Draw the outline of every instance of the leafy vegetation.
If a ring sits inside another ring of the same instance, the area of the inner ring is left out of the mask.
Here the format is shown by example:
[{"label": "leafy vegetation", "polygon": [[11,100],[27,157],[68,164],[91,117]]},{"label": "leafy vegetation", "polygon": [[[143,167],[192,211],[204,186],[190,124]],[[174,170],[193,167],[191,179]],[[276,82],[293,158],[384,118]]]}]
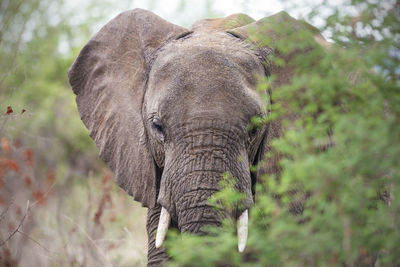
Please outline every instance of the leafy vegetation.
[{"label": "leafy vegetation", "polygon": [[[220,265],[243,266],[353,266],[358,262],[371,263],[377,258],[381,266],[400,266],[399,195],[400,122],[399,53],[399,4],[394,1],[353,1],[336,9],[325,3],[310,13],[310,21],[322,16],[317,10],[328,10],[322,30],[335,44],[328,49],[322,48],[311,41],[309,32],[291,32],[287,41],[275,44],[283,57],[300,47],[315,47],[308,53],[298,53],[291,62],[297,70],[291,84],[274,89],[271,117],[254,119],[254,123],[268,123],[282,119],[288,129],[283,137],[273,142],[275,151],[268,156],[280,155],[282,171],[279,180],[272,176],[264,176],[257,186],[256,205],[251,209],[248,244],[244,254],[237,253],[236,225],[228,219],[221,229],[209,229],[213,235],[201,237],[171,233],[167,243],[172,259],[170,266],[211,266]],[[104,24],[104,18],[133,7],[132,1],[79,1],[79,9],[61,0],[3,0],[0,4],[0,265],[43,266],[61,265],[82,266],[115,265],[119,266],[146,265],[145,210],[114,185],[107,170],[98,158],[97,151],[79,117],[66,75],[67,70],[83,45],[100,25]],[[241,197],[235,193],[228,174],[221,185],[227,188],[216,195],[213,201],[232,209]],[[288,211],[294,200],[307,197],[303,214],[295,216]],[[181,0],[179,12],[183,13],[192,6]],[[206,1],[206,13],[221,14],[212,9],[211,1]],[[261,89],[269,88],[274,77],[259,84]],[[286,64],[280,56],[270,60],[279,65]],[[300,115],[294,120],[285,119],[291,112]],[[297,194],[286,194],[296,188]],[[151,1],[150,6],[157,6],[157,1]]]},{"label": "leafy vegetation", "polygon": [[[322,47],[314,42],[310,30],[295,31],[288,25],[276,25],[276,32],[285,33],[285,38],[272,44],[280,54],[271,59],[272,63],[284,67],[290,64],[296,68],[292,83],[272,89],[272,114],[265,118],[254,119],[256,123],[271,123],[280,119],[286,130],[282,137],[273,141],[274,151],[267,155],[266,161],[276,156],[280,157],[281,174],[279,178],[273,175],[265,175],[257,185],[256,202],[250,213],[249,238],[244,254],[237,253],[236,224],[228,219],[222,229],[208,229],[213,235],[202,237],[171,233],[167,243],[172,260],[168,266],[373,266],[377,259],[379,266],[399,266],[400,245],[400,202],[398,197],[400,188],[400,171],[398,161],[400,157],[400,90],[399,83],[400,39],[399,24],[400,13],[398,1],[365,1],[353,0],[338,8],[332,7],[322,30],[329,35],[334,44],[329,47]],[[222,185],[225,189],[213,198],[214,203],[224,203],[230,209],[240,196],[232,193],[232,185],[224,181]],[[288,211],[300,202],[304,202],[304,211],[297,216]],[[260,89],[270,88],[275,76],[259,84]],[[320,7],[316,7],[309,17],[312,21]],[[271,44],[271,40],[261,40],[266,44]],[[285,61],[291,54],[291,61]],[[295,118],[290,114],[298,114]]]}]

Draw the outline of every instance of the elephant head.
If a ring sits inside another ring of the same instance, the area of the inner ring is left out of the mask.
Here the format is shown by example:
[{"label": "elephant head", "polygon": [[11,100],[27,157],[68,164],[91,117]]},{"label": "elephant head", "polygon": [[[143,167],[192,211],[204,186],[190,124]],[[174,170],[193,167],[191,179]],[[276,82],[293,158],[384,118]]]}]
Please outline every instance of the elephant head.
[{"label": "elephant head", "polygon": [[69,70],[69,77],[82,119],[99,149],[100,156],[114,173],[117,184],[144,206],[149,208],[147,225],[149,237],[149,263],[159,263],[165,256],[162,249],[156,249],[161,245],[168,227],[175,227],[182,232],[201,233],[204,225],[219,225],[222,217],[208,202],[209,197],[219,190],[219,182],[223,173],[228,172],[237,179],[236,189],[245,196],[241,206],[227,215],[239,219],[239,251],[244,250],[247,234],[247,209],[252,206],[254,199],[253,187],[262,172],[275,172],[279,169],[273,161],[261,171],[252,174],[249,167],[260,160],[265,151],[269,150],[269,140],[280,135],[280,126],[266,125],[260,128],[249,130],[249,124],[253,116],[265,116],[268,111],[262,100],[268,93],[257,91],[258,78],[268,76],[272,72],[276,77],[275,84],[282,84],[289,79],[290,69],[269,66],[267,58],[274,48],[259,46],[249,33],[260,31],[268,35],[268,24],[284,19],[300,24],[284,12],[257,22],[245,15],[240,14],[221,19],[203,20],[196,23],[190,30],[174,25],[147,11],[136,9],[121,14],[104,26],[85,46]]}]

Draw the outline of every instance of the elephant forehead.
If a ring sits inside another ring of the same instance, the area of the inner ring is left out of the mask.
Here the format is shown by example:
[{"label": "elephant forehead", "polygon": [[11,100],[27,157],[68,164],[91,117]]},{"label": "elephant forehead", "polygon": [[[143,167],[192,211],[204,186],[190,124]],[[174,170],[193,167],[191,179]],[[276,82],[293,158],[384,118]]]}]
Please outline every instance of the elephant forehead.
[{"label": "elephant forehead", "polygon": [[187,116],[194,115],[205,111],[209,113],[230,116],[234,115],[247,122],[250,117],[261,113],[261,98],[256,89],[257,81],[257,75],[264,75],[264,69],[254,52],[249,49],[246,43],[223,32],[210,35],[192,33],[193,36],[171,42],[163,47],[157,56],[150,71],[146,94],[146,100],[149,111],[158,113],[162,115],[173,113],[176,118],[178,113]]},{"label": "elephant forehead", "polygon": [[256,89],[257,78],[264,75],[264,67],[254,51],[250,50],[248,44],[243,41],[233,37],[224,32],[220,32],[210,35],[193,33],[193,35],[180,40],[173,41],[162,48],[159,52],[151,68],[149,80],[152,83],[162,84],[174,80],[182,85],[211,83],[213,85],[219,84],[219,87],[230,86],[235,85],[241,87],[246,87],[250,89]]}]

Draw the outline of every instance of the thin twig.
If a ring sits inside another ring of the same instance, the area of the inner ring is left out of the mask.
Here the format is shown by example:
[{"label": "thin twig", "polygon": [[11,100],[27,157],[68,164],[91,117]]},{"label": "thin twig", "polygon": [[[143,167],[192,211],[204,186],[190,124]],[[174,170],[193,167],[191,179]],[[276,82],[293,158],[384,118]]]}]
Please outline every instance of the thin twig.
[{"label": "thin twig", "polygon": [[55,252],[53,252],[48,249],[42,245],[37,241],[31,237],[27,234],[19,230],[17,230],[17,232],[29,239],[31,241],[35,243],[40,247],[48,252],[52,254],[58,254]]},{"label": "thin twig", "polygon": [[[27,234],[19,230],[18,229],[18,233],[29,239],[29,240],[33,242],[46,251],[51,254],[59,255],[59,253],[53,252],[48,249],[42,245],[37,241],[31,237]],[[61,266],[60,262],[57,261],[51,257],[46,255],[49,260],[59,266]]]},{"label": "thin twig", "polygon": [[10,203],[6,208],[0,215],[0,220],[1,222],[4,218],[10,207],[12,206],[14,199],[12,198]]},{"label": "thin twig", "polygon": [[[53,188],[55,184],[55,181],[47,190],[43,196],[44,198],[47,197],[47,196]],[[30,207],[32,207],[36,205],[39,201],[40,200],[37,200],[31,204]]]},{"label": "thin twig", "polygon": [[93,247],[97,253],[97,255],[101,257],[104,262],[106,266],[114,266],[110,263],[109,263],[105,256],[104,252],[96,243],[84,229],[71,218],[64,214],[63,213],[63,217],[70,221],[73,224],[83,233],[90,242]]},{"label": "thin twig", "polygon": [[10,240],[19,230],[28,214],[30,208],[29,201],[28,199],[27,204],[27,206],[26,211],[18,226],[8,237],[8,238],[0,243],[0,247],[2,246]]}]

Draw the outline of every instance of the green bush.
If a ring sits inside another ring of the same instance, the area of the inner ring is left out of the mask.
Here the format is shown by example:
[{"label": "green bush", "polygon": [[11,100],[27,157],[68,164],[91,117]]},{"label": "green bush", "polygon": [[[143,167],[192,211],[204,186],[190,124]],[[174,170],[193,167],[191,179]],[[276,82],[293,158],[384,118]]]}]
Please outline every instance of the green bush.
[{"label": "green bush", "polygon": [[[280,178],[265,175],[257,185],[256,202],[250,213],[249,237],[245,253],[237,253],[236,224],[228,219],[221,229],[208,229],[212,234],[208,236],[196,236],[171,233],[167,242],[168,251],[172,259],[168,266],[336,266],[373,265],[377,259],[380,266],[400,266],[400,201],[398,197],[400,190],[399,174],[400,144],[400,85],[399,81],[400,67],[400,11],[397,1],[363,1],[355,0],[339,8],[332,9],[323,28],[334,43],[330,48],[323,48],[311,42],[309,32],[296,32],[287,37],[284,42],[277,42],[277,49],[284,56],[296,50],[312,45],[313,49],[306,53],[297,53],[291,62],[296,68],[292,82],[279,88],[274,88],[272,94],[272,116],[253,121],[267,123],[282,119],[287,129],[283,137],[273,141],[274,152],[266,156],[266,160],[279,153],[281,170]],[[224,182],[225,189],[212,199],[229,207],[241,196],[233,193],[231,183]],[[288,211],[294,200],[307,197],[302,215],[294,215]],[[274,64],[284,64],[280,57],[270,58]],[[267,89],[274,76],[259,86]],[[286,120],[287,116],[292,113],[298,114],[295,120]],[[313,18],[318,13],[314,10],[309,17]],[[277,25],[279,33],[285,25]],[[295,194],[287,194],[293,189],[297,190]]]}]

